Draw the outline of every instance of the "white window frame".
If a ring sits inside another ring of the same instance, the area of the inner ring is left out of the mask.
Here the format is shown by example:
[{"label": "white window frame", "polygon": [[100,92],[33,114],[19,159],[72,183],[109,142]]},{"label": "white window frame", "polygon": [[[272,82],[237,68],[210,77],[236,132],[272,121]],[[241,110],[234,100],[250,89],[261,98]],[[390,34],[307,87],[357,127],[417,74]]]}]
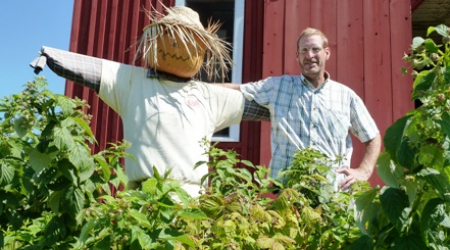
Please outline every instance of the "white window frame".
[{"label": "white window frame", "polygon": [[[245,4],[245,0],[235,0],[234,24],[233,53],[233,58],[234,64],[232,70],[231,82],[237,84],[241,84],[242,80],[243,49],[244,37],[244,22]],[[240,124],[236,124],[229,127],[229,136],[213,136],[212,140],[219,142],[238,142],[240,139]],[[176,6],[186,6],[186,0],[176,0],[175,3]]]}]

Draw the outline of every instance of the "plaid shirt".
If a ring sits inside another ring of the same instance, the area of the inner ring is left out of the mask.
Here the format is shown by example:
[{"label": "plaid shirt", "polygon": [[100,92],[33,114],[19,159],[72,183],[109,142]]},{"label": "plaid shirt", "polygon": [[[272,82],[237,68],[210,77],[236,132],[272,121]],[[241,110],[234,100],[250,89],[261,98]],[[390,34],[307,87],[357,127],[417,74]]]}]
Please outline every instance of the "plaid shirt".
[{"label": "plaid shirt", "polygon": [[286,75],[278,77],[272,77],[253,83],[241,85],[241,91],[247,99],[254,100],[261,105],[269,108],[271,115],[271,145],[272,149],[271,170],[272,177],[277,178],[280,170],[287,168],[291,163],[294,155],[297,151],[308,147],[319,150],[333,160],[338,156],[342,156],[343,161],[333,167],[349,166],[353,148],[349,131],[363,142],[373,139],[379,132],[375,123],[362,101],[353,90],[344,85],[329,79],[327,72],[327,79],[320,89],[315,89],[303,75],[297,76]]}]

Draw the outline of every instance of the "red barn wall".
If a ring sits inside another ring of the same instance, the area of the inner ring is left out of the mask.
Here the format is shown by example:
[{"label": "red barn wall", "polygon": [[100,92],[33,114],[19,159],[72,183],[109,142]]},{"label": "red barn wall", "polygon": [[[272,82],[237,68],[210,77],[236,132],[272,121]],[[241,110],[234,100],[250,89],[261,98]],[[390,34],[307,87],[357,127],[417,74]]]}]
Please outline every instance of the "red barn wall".
[{"label": "red barn wall", "polygon": [[[328,36],[331,53],[331,57],[327,64],[327,70],[333,79],[350,86],[364,101],[375,120],[383,137],[387,128],[397,119],[405,115],[407,111],[415,107],[411,101],[412,77],[401,74],[401,68],[406,66],[402,58],[404,54],[408,52],[412,38],[411,4],[410,0],[379,0],[375,1],[365,0],[303,0],[299,1],[287,0],[271,0],[265,1],[264,12],[264,44],[263,77],[284,74],[298,74],[300,70],[295,60],[296,42],[299,34],[305,27],[312,27],[320,29]],[[270,124],[263,123],[261,133],[261,163],[268,164],[270,153]],[[363,145],[354,139],[355,147],[352,163],[356,164],[361,161],[364,151]],[[371,184],[383,184],[375,173],[371,180]]]}]

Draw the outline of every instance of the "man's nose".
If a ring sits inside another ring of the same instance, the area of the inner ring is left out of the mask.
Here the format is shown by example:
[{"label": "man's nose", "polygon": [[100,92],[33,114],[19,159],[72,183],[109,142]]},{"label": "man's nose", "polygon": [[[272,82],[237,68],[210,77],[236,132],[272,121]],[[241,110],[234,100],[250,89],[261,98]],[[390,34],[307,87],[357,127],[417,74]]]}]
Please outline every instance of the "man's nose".
[{"label": "man's nose", "polygon": [[305,56],[308,58],[312,58],[317,54],[312,51],[314,50],[307,50]]}]

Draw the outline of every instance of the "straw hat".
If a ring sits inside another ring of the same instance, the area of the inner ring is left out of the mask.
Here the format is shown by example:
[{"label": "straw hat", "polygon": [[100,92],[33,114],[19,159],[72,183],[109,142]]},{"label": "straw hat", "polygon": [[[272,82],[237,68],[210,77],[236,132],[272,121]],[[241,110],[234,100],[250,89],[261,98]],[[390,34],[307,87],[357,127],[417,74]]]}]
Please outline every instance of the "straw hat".
[{"label": "straw hat", "polygon": [[[198,74],[201,68],[204,68],[209,79],[216,75],[221,76],[224,80],[227,72],[232,64],[232,60],[230,56],[230,44],[219,38],[216,33],[220,26],[219,22],[213,23],[209,23],[206,29],[201,24],[198,13],[187,7],[181,6],[177,6],[170,8],[164,7],[168,14],[164,16],[156,11],[151,12],[147,12],[151,24],[144,27],[142,37],[140,38],[136,56],[141,56],[146,62],[149,67],[184,78],[191,78]],[[205,55],[207,62],[203,65]]]}]

